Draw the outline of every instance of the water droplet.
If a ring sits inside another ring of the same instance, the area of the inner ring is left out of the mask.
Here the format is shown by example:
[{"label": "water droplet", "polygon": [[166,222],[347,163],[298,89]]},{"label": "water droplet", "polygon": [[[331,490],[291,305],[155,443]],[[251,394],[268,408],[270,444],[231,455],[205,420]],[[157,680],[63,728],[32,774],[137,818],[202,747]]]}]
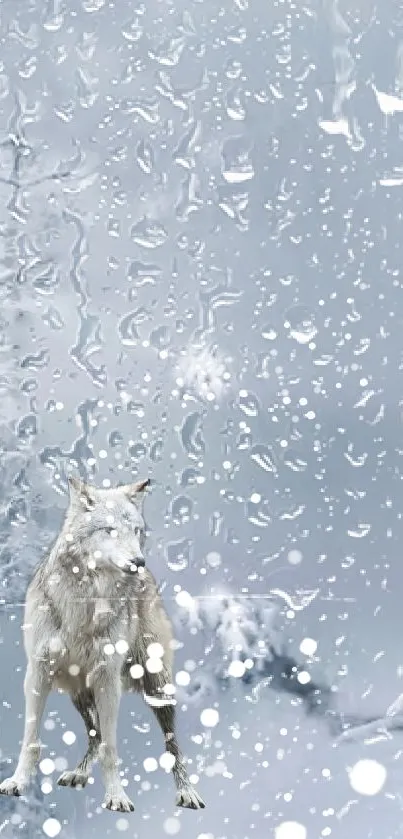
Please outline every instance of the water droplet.
[{"label": "water droplet", "polygon": [[131,458],[138,460],[145,456],[147,452],[146,446],[143,443],[139,442],[134,444],[129,447],[128,452]]},{"label": "water droplet", "polygon": [[161,224],[144,219],[131,227],[131,236],[136,244],[148,249],[154,249],[163,245],[168,238],[168,234],[165,228]]},{"label": "water droplet", "polygon": [[287,330],[289,330],[289,336],[300,344],[309,344],[317,334],[317,328],[312,315],[306,307],[298,305],[288,310],[286,320],[284,325]]},{"label": "water droplet", "polygon": [[187,40],[182,36],[179,37],[173,37],[162,42],[156,50],[149,50],[149,56],[159,64],[159,65],[169,67],[174,67],[178,65]]},{"label": "water droplet", "polygon": [[142,170],[146,174],[150,174],[154,166],[154,156],[152,148],[149,144],[146,144],[144,140],[140,140],[136,148],[136,157],[138,164]]},{"label": "water droplet", "polygon": [[96,12],[101,10],[105,4],[105,0],[82,0],[82,4],[83,8],[87,13],[91,13]]},{"label": "water droplet", "polygon": [[118,334],[123,345],[128,346],[136,346],[140,340],[140,336],[138,332],[137,327],[146,320],[147,320],[149,316],[145,309],[137,309],[126,314],[118,323]]},{"label": "water droplet", "polygon": [[179,495],[173,500],[171,504],[171,513],[172,519],[175,524],[179,525],[184,524],[189,521],[192,515],[192,506],[193,508],[192,500],[188,497],[183,495]]},{"label": "water droplet", "polygon": [[139,41],[143,34],[143,28],[140,24],[138,17],[135,17],[132,21],[128,21],[122,28],[122,34],[124,38],[128,41],[133,43]]},{"label": "water droplet", "polygon": [[275,473],[277,469],[274,458],[274,454],[270,448],[261,444],[256,444],[251,450],[251,459],[260,467],[267,472]]},{"label": "water droplet", "polygon": [[300,550],[294,549],[289,551],[288,556],[288,562],[292,565],[297,565],[301,563],[303,558],[302,552]]},{"label": "water droplet", "polygon": [[184,421],[180,430],[180,439],[184,450],[190,457],[199,459],[205,453],[205,443],[203,435],[201,414],[194,412],[195,413],[188,414]]},{"label": "water droplet", "polygon": [[18,437],[24,439],[28,439],[35,436],[38,430],[37,427],[37,417],[33,414],[28,414],[20,420],[17,426],[17,431]]},{"label": "water droplet", "polygon": [[250,157],[251,153],[251,146],[250,141],[241,136],[236,137],[232,137],[225,141],[222,148],[222,174],[225,181],[230,184],[239,184],[250,180],[254,177],[255,171]]},{"label": "water droplet", "polygon": [[364,538],[370,533],[371,529],[371,523],[359,523],[355,529],[349,529],[347,532],[350,537],[359,539]]},{"label": "water droplet", "polygon": [[238,404],[240,409],[246,416],[250,417],[254,417],[258,415],[260,407],[258,398],[252,393],[248,391],[244,390],[240,390],[238,400]]},{"label": "water droplet", "polygon": [[214,568],[214,569],[220,567],[222,560],[221,556],[218,552],[214,551],[210,551],[206,556],[206,562],[209,567]]},{"label": "water droplet", "polygon": [[301,611],[308,607],[312,601],[316,598],[319,593],[319,589],[313,590],[297,590],[292,594],[283,590],[275,588],[270,590],[270,594],[283,600],[292,611]]},{"label": "water droplet", "polygon": [[188,567],[190,559],[191,543],[189,539],[185,538],[179,541],[169,543],[166,547],[166,552],[167,564],[171,571],[180,571],[184,570]]}]

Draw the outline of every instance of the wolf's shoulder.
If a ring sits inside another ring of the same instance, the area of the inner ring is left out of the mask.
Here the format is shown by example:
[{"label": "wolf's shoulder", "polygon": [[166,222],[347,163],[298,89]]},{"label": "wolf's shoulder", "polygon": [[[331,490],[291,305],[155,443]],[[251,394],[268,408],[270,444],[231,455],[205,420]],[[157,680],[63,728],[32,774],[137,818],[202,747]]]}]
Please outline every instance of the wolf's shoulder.
[{"label": "wolf's shoulder", "polygon": [[48,563],[50,550],[48,550],[38,561],[34,567],[33,572],[30,578],[30,585],[42,578],[42,577],[46,572],[45,570]]},{"label": "wolf's shoulder", "polygon": [[28,591],[39,586],[43,585],[48,576],[55,570],[53,567],[54,563],[51,563],[53,548],[48,548],[46,551],[37,563],[33,571],[28,587]]}]

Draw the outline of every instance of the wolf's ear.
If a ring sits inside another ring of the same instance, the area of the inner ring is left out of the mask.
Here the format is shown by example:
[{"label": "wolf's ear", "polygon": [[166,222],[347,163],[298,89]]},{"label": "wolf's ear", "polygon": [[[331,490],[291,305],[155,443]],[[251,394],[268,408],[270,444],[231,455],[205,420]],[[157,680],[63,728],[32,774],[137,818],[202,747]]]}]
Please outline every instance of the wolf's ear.
[{"label": "wolf's ear", "polygon": [[150,478],[125,486],[125,492],[131,502],[138,505],[141,505],[143,501],[145,489],[151,484]]},{"label": "wolf's ear", "polygon": [[94,506],[94,499],[91,487],[79,479],[73,476],[69,476],[68,480],[70,492],[70,498],[72,502],[80,505],[89,510]]}]

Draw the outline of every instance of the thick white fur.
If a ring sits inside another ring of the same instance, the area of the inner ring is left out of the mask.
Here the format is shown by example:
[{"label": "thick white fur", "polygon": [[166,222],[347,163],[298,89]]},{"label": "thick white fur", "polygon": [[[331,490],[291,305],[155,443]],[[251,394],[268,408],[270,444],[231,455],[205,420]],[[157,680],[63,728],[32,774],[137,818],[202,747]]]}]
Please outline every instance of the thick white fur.
[{"label": "thick white fur", "polygon": [[[19,760],[13,776],[0,783],[0,794],[21,795],[26,788],[40,756],[39,729],[47,698],[51,690],[60,689],[69,693],[86,726],[89,740],[88,750],[76,769],[64,773],[59,780],[60,785],[83,787],[87,782],[92,763],[99,758],[105,787],[105,806],[111,810],[129,811],[135,808],[122,787],[119,775],[116,736],[121,691],[140,691],[148,702],[164,733],[166,748],[172,755],[178,805],[197,809],[205,805],[190,783],[175,736],[172,673],[173,661],[171,624],[165,611],[153,575],[144,565],[145,525],[142,512],[144,491],[149,481],[108,489],[98,489],[70,478],[70,503],[62,529],[52,549],[38,569],[27,591],[24,626],[24,643],[28,661],[24,686],[26,706],[24,734]],[[153,642],[163,647],[162,668],[157,674],[147,670],[148,648]],[[129,670],[133,664],[140,664],[144,669],[143,678],[133,678]]]}]

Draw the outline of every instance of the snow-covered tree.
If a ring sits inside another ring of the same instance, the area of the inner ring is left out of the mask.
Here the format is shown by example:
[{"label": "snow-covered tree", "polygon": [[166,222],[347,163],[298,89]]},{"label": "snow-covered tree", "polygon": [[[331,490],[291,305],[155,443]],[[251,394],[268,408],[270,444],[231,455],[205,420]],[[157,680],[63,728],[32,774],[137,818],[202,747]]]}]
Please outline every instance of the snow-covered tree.
[{"label": "snow-covered tree", "polygon": [[331,690],[329,686],[317,683],[310,677],[309,666],[300,664],[286,652],[283,634],[279,625],[279,606],[275,599],[264,599],[234,595],[230,593],[194,598],[186,592],[181,592],[177,598],[179,609],[178,622],[187,626],[189,630],[203,633],[205,637],[205,651],[209,663],[190,683],[186,691],[187,701],[197,702],[218,686],[222,690],[228,689],[234,677],[239,679],[248,691],[255,692],[265,687],[287,692],[301,698],[306,704],[308,710],[323,713],[331,709]]}]

